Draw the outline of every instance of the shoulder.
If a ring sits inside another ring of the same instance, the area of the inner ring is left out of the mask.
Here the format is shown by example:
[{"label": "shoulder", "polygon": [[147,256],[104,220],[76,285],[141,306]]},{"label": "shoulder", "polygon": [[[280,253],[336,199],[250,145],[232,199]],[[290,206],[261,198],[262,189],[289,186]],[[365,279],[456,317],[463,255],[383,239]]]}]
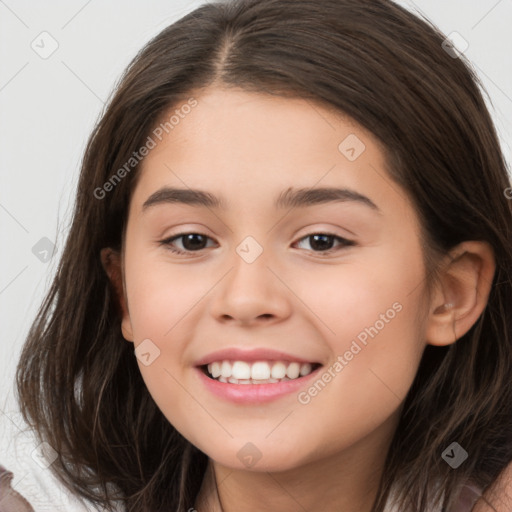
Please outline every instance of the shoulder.
[{"label": "shoulder", "polygon": [[512,461],[502,472],[498,478],[483,494],[476,504],[472,512],[510,512],[512,509]]},{"label": "shoulder", "polygon": [[11,482],[13,478],[13,474],[4,467],[0,465],[0,512],[35,512],[28,501],[11,487]]},{"label": "shoulder", "polygon": [[[463,486],[458,497],[455,505],[451,512],[512,512],[512,463],[510,463],[500,475],[498,479],[484,492],[477,486],[470,482]],[[385,512],[397,512],[396,504],[394,501],[394,493],[392,492],[385,508]],[[441,512],[433,507],[431,512]]]}]

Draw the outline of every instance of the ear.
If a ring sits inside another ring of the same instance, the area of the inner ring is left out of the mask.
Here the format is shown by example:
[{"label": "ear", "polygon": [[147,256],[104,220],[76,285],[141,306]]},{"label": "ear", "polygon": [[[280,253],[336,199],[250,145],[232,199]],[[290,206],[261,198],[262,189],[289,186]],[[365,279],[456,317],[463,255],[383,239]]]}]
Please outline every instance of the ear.
[{"label": "ear", "polygon": [[120,253],[110,248],[103,248],[100,252],[101,263],[106,273],[115,292],[120,312],[122,318],[121,323],[121,328],[123,336],[127,341],[133,342],[133,331],[128,310],[123,279],[123,271]]},{"label": "ear", "polygon": [[441,269],[439,279],[432,296],[427,322],[426,335],[427,344],[438,346],[443,346],[451,344],[468,332],[478,319],[484,310],[490,293],[495,270],[495,260],[493,250],[487,242],[473,241],[467,241],[458,245],[449,252]]}]

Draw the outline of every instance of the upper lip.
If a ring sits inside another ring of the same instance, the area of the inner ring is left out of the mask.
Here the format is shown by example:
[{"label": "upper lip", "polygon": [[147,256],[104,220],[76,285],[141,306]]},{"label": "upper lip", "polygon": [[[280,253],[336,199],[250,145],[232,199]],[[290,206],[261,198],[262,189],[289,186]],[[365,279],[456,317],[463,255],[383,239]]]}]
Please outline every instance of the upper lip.
[{"label": "upper lip", "polygon": [[296,356],[283,352],[268,348],[246,349],[242,349],[233,347],[216,351],[209,354],[196,361],[195,366],[202,366],[214,362],[226,360],[254,362],[257,361],[265,361],[270,360],[295,362],[304,363],[317,363],[317,361]]}]

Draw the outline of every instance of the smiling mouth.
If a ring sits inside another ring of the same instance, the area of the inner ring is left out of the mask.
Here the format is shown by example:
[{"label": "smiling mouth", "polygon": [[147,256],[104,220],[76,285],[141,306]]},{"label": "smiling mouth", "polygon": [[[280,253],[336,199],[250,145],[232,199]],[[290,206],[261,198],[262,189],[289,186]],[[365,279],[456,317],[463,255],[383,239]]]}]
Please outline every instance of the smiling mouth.
[{"label": "smiling mouth", "polygon": [[230,384],[271,384],[299,379],[308,375],[318,369],[322,365],[319,363],[303,363],[284,361],[257,361],[253,362],[224,360],[200,366],[201,371],[208,377],[219,382]]}]

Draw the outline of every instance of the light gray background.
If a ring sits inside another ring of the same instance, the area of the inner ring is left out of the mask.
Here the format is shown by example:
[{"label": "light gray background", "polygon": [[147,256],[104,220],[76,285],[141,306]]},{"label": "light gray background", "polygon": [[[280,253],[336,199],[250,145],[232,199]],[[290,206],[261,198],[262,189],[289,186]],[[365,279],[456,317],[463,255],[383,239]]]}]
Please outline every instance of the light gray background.
[{"label": "light gray background", "polygon": [[[30,436],[19,429],[23,427],[12,392],[14,370],[22,344],[55,270],[68,226],[80,162],[87,138],[117,79],[130,60],[143,45],[166,26],[204,2],[198,1],[164,0],[140,1],[30,1],[0,0],[0,245],[2,249],[0,253],[0,462],[16,474],[12,485],[31,501],[37,512],[83,510],[71,500],[31,455],[36,445]],[[470,44],[465,53],[473,63],[492,101],[491,108],[507,160],[511,163],[512,100],[512,0],[404,0],[397,2],[417,12],[422,12],[447,34],[456,31]],[[58,43],[58,48],[48,59],[42,59],[30,46],[46,30]],[[45,236],[58,246],[56,255],[45,264],[32,253],[32,247]]]}]

